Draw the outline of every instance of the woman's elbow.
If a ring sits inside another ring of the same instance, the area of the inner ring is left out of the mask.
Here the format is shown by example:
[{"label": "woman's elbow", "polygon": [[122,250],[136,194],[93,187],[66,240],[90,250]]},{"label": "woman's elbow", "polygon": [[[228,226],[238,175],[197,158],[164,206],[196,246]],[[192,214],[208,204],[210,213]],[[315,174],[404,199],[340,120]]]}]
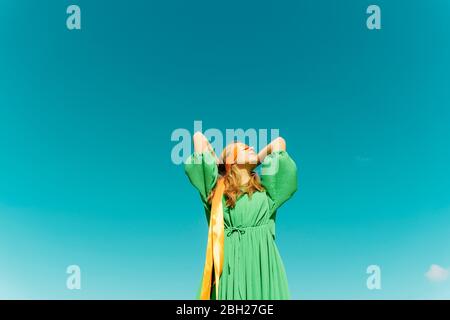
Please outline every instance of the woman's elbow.
[{"label": "woman's elbow", "polygon": [[198,131],[194,133],[193,138],[194,147],[194,151],[198,152],[202,152],[204,150],[205,146],[205,139],[203,135],[200,131]]},{"label": "woman's elbow", "polygon": [[273,142],[273,150],[271,151],[285,151],[286,149],[286,143],[285,139],[281,137],[277,137]]}]

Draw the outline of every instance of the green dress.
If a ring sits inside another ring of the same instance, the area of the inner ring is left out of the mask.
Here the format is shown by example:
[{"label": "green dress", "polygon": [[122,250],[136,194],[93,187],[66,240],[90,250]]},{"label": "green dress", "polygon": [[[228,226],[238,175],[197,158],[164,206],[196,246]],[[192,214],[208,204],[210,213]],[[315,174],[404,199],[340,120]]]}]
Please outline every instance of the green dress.
[{"label": "green dress", "polygon": [[[276,151],[266,156],[262,164],[261,182],[265,189],[263,192],[254,192],[250,198],[245,192],[238,198],[234,208],[227,207],[223,196],[224,229],[224,262],[219,287],[219,297],[215,296],[215,286],[211,291],[211,300],[269,300],[290,299],[287,277],[283,263],[275,242],[275,225],[277,209],[293,195],[297,189],[297,170],[296,165],[286,151]],[[208,194],[215,186],[218,176],[218,169],[211,151],[195,152],[186,160],[184,167],[185,172],[193,186],[198,190],[205,210],[207,222],[209,223],[211,205],[207,203]],[[201,283],[203,272],[200,273],[200,285],[197,291],[196,299],[200,298]]]}]

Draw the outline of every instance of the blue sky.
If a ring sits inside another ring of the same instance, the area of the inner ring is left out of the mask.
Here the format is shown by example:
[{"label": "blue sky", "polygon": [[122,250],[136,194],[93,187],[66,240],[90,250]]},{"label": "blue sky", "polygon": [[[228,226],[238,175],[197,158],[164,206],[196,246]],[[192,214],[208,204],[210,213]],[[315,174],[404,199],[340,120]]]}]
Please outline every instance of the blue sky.
[{"label": "blue sky", "polygon": [[[367,1],[226,1],[129,1],[121,3],[76,0],[82,11],[82,31],[68,31],[65,24],[68,1],[39,1],[3,0],[0,9],[0,298],[80,299],[109,298],[138,299],[191,299],[196,295],[203,266],[207,229],[199,197],[185,176],[182,167],[173,164],[169,155],[175,143],[170,140],[173,129],[184,128],[192,131],[194,120],[201,120],[205,129],[262,129],[279,128],[299,169],[299,191],[277,214],[277,244],[286,268],[293,299],[450,299],[450,280],[432,283],[424,275],[433,263],[450,270],[450,89],[450,4],[446,1],[376,1],[382,12],[382,30],[370,31],[365,26]],[[373,263],[382,267],[382,290],[366,289],[366,268]],[[82,274],[82,290],[66,289],[66,266],[79,264]]]}]

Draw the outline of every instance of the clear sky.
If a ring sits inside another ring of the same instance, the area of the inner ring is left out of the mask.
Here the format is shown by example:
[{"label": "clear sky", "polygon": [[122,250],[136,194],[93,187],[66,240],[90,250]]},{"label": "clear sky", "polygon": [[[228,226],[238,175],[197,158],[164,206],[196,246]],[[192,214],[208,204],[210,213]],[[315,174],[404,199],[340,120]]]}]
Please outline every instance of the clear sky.
[{"label": "clear sky", "polygon": [[[382,9],[382,30],[371,31],[366,28],[366,9],[373,1],[225,1],[86,1],[48,1],[2,0],[0,12],[0,298],[78,299],[107,298],[140,299],[192,299],[196,295],[203,267],[208,229],[199,197],[186,178],[182,167],[171,162],[171,134],[177,127],[192,131],[194,120],[202,120],[204,128],[279,129],[299,169],[299,191],[277,212],[277,244],[286,268],[292,299],[420,299],[450,298],[450,279],[432,282],[424,276],[432,264],[450,270],[450,5],[448,0],[421,1],[375,1]],[[74,2],[82,8],[82,30],[70,31],[66,28],[66,7]],[[81,291],[66,289],[66,267],[74,264],[81,267]],[[366,268],[373,263],[381,268],[382,290],[368,290]]]}]

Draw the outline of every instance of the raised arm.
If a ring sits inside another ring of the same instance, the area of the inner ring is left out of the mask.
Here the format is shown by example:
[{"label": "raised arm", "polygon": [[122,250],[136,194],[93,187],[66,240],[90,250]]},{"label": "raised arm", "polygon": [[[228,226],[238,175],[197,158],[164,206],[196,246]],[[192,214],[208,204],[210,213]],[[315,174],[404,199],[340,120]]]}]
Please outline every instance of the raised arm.
[{"label": "raised arm", "polygon": [[193,136],[194,150],[195,152],[200,153],[207,151],[211,151],[214,156],[216,160],[216,164],[219,164],[219,160],[211,145],[205,136],[199,131],[196,131]]},{"label": "raised arm", "polygon": [[[184,164],[184,170],[191,183],[199,192],[205,208],[208,212],[211,204],[209,203],[208,198],[217,181],[218,175],[218,171],[217,158],[212,147],[204,135],[200,132],[196,132],[193,137],[194,147],[194,151],[186,160]],[[207,219],[209,222],[209,217],[207,214]]]},{"label": "raised arm", "polygon": [[295,163],[286,151],[286,141],[280,137],[273,141],[259,152],[258,156],[261,162],[261,182],[274,204],[271,209],[273,213],[297,191],[297,168]]},{"label": "raised arm", "polygon": [[281,137],[279,137],[275,139],[265,147],[258,153],[258,156],[259,164],[263,162],[266,156],[270,154],[275,151],[279,151],[281,150],[286,151],[286,144],[285,140]]}]

